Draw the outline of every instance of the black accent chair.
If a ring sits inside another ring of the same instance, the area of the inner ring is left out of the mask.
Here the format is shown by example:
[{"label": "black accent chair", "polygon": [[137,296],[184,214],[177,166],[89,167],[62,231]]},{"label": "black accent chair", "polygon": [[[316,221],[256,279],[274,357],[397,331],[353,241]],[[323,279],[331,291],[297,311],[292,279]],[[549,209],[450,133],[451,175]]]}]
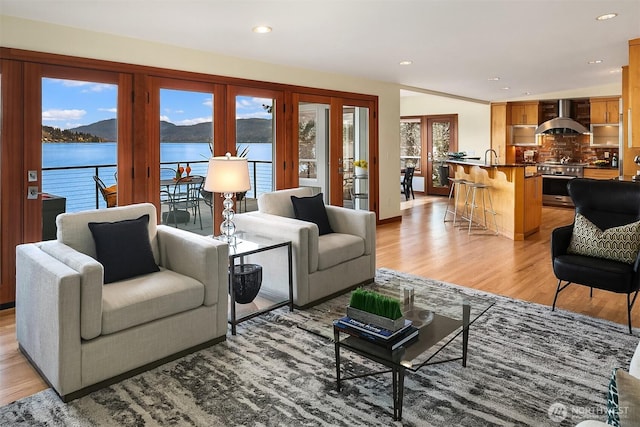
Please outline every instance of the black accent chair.
[{"label": "black accent chair", "polygon": [[406,167],[404,175],[401,184],[401,194],[405,195],[406,200],[409,200],[410,194],[415,200],[415,196],[413,191],[412,182],[415,170],[415,167]]},{"label": "black accent chair", "polygon": [[[640,287],[640,257],[632,264],[606,259],[567,253],[573,231],[573,224],[553,229],[551,237],[551,246],[553,269],[558,282],[552,308],[554,310],[560,292],[573,283],[591,287],[590,294],[592,298],[594,288],[627,295],[627,308],[629,332],[632,333],[631,320],[631,311]],[[568,192],[575,205],[575,210],[603,230],[631,223],[640,220],[640,184],[631,182],[623,182],[615,180],[600,180],[578,178],[568,181]]]}]

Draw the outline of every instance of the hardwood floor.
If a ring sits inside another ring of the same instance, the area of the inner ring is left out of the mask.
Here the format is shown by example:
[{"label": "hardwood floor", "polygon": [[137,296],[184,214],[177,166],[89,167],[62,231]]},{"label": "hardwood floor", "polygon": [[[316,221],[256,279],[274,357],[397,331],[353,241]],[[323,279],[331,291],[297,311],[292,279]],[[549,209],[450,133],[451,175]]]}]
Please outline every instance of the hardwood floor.
[{"label": "hardwood floor", "polygon": [[[402,202],[402,221],[379,226],[377,230],[377,267],[384,267],[550,306],[555,292],[556,280],[551,269],[549,236],[553,228],[570,223],[573,217],[573,209],[543,207],[541,231],[524,241],[515,242],[502,237],[490,235],[467,235],[466,230],[455,228],[450,222],[442,223],[446,201],[445,197],[419,197],[414,201]],[[45,389],[47,385],[19,352],[15,338],[15,313],[13,309],[0,311],[0,406]],[[589,289],[582,286],[571,286],[560,294],[557,306],[561,308],[626,324],[625,296],[594,289],[593,298],[589,298]],[[640,325],[636,319],[634,326]]]}]

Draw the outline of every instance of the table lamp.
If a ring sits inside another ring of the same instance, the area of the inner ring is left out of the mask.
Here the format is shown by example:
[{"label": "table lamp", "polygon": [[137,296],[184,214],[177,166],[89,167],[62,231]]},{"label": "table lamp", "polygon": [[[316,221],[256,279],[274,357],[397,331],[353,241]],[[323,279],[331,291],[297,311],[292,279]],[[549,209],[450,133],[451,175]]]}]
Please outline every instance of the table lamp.
[{"label": "table lamp", "polygon": [[221,234],[220,239],[230,244],[234,244],[236,227],[233,221],[234,214],[233,205],[233,197],[235,193],[248,191],[251,188],[247,158],[233,157],[229,153],[222,157],[213,157],[209,159],[208,171],[205,182],[204,189],[213,193],[222,193],[224,197],[223,205],[224,209],[222,213],[223,217],[223,221],[220,227]]}]

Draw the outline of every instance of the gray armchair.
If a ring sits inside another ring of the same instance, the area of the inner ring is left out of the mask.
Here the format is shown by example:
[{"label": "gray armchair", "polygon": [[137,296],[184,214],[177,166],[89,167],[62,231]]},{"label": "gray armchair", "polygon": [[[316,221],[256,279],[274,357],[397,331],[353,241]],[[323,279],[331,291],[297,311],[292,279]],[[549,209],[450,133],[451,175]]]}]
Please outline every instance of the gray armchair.
[{"label": "gray armchair", "polygon": [[[321,235],[318,226],[314,223],[296,219],[291,196],[302,197],[313,196],[313,189],[305,187],[295,189],[281,190],[261,195],[258,199],[258,211],[236,215],[234,221],[240,230],[292,241],[293,262],[294,303],[298,308],[312,305],[362,284],[372,282],[375,275],[375,246],[376,224],[374,212],[354,210],[328,205],[326,211],[332,233]],[[283,262],[266,252],[262,254],[251,256],[251,262],[270,266],[262,272],[273,277],[263,282],[285,283],[287,270]]]},{"label": "gray armchair", "polygon": [[[17,337],[20,348],[47,381],[66,402],[96,389],[183,355],[225,339],[227,328],[227,284],[228,246],[221,242],[157,223],[156,209],[151,203],[64,214],[57,216],[57,240],[19,245],[16,250],[16,321]],[[149,222],[137,223],[138,237],[116,242],[115,251],[125,251],[142,240],[150,249],[149,259],[153,272],[104,283],[106,261],[98,262],[99,255],[89,223],[122,223],[138,221],[147,216]],[[144,226],[149,239],[147,244]]]}]

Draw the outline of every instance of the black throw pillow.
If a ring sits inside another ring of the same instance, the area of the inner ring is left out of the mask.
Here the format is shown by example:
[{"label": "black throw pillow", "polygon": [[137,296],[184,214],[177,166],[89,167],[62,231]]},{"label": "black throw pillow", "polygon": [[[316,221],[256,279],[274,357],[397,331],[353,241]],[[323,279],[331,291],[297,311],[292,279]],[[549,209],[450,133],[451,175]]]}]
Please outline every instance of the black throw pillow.
[{"label": "black throw pillow", "polygon": [[104,266],[104,284],[110,283],[141,275],[159,271],[158,266],[155,261],[151,247],[148,232],[149,215],[147,214],[133,220],[126,220],[115,222],[89,222],[88,226],[93,236],[96,248],[97,260]]},{"label": "black throw pillow", "polygon": [[321,193],[310,197],[301,197],[291,196],[294,212],[296,219],[315,223],[319,229],[319,235],[333,233],[329,221],[323,201],[323,194]]}]

